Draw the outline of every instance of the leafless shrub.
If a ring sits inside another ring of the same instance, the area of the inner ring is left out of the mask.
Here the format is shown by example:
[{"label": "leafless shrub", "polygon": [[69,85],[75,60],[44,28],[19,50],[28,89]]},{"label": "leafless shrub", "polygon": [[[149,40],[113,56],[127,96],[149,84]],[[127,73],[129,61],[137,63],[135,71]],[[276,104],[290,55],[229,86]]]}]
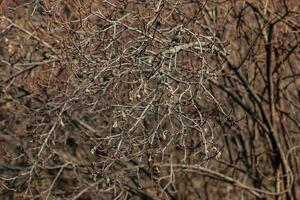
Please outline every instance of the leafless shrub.
[{"label": "leafless shrub", "polygon": [[[296,31],[299,26],[299,12],[293,9],[293,3],[282,1],[273,4],[248,1],[235,2],[193,1],[43,1],[19,1],[3,0],[2,5],[1,28],[0,117],[1,167],[1,196],[6,198],[37,199],[169,199],[272,198],[296,199],[298,187],[295,176],[298,172],[297,152],[299,125],[297,118],[299,111],[297,85],[299,81],[297,72],[299,39]],[[285,10],[280,10],[278,6],[283,6]]]}]

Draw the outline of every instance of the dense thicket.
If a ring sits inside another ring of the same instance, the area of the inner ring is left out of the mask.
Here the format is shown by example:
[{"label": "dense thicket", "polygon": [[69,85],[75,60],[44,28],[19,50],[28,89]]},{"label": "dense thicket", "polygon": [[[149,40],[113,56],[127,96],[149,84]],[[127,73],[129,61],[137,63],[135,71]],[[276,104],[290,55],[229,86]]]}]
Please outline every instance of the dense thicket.
[{"label": "dense thicket", "polygon": [[299,88],[300,58],[299,48],[300,12],[299,3],[291,0],[265,1],[211,1],[173,0],[143,1],[98,1],[3,0],[1,4],[0,37],[0,199],[296,199],[300,194],[299,166],[300,124],[300,92]]}]

